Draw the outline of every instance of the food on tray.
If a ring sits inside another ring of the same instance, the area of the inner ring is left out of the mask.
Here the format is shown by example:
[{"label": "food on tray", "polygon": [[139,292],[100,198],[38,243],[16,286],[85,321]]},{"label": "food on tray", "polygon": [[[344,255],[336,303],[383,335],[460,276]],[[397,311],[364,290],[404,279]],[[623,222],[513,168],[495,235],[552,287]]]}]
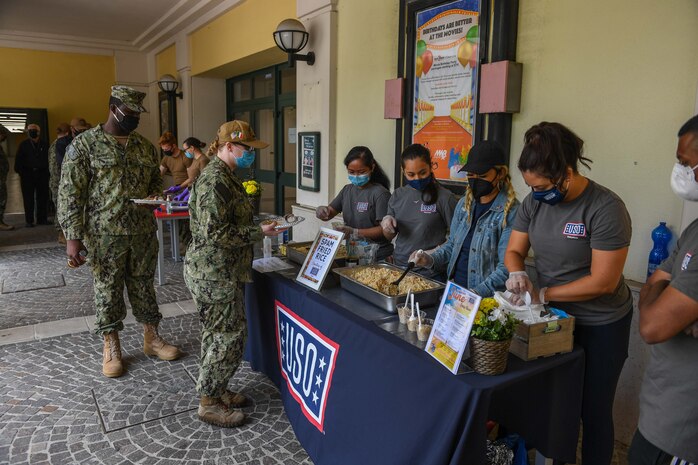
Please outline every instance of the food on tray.
[{"label": "food on tray", "polygon": [[161,195],[155,194],[145,198],[144,200],[152,200],[163,201],[166,199]]},{"label": "food on tray", "polygon": [[270,219],[266,219],[259,224],[264,225],[268,225],[275,224],[278,223],[274,220]]},{"label": "food on tray", "polygon": [[418,340],[423,342],[428,340],[430,334],[434,323],[434,319],[423,319],[422,324],[417,326],[417,332]]},{"label": "food on tray", "polygon": [[292,214],[288,214],[284,216],[285,221],[288,223],[294,223],[297,219],[298,218],[294,215]]},{"label": "food on tray", "polygon": [[367,267],[355,271],[352,275],[353,279],[369,287],[387,295],[399,295],[406,294],[410,289],[414,293],[430,289],[437,287],[437,285],[415,274],[409,274],[400,282],[399,286],[393,286],[391,283],[397,280],[402,274],[400,270],[377,267]]}]

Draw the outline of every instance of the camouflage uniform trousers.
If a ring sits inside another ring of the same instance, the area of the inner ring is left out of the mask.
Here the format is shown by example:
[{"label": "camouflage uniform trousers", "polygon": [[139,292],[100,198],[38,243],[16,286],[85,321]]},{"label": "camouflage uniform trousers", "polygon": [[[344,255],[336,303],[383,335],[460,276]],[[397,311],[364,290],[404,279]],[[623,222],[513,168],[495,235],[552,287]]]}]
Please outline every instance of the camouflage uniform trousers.
[{"label": "camouflage uniform trousers", "polygon": [[201,396],[220,397],[225,391],[229,382],[241,363],[247,335],[247,329],[244,302],[244,282],[224,283],[220,281],[213,281],[190,278],[185,268],[184,276],[186,284],[193,296],[201,320],[201,350],[199,378],[196,388]]},{"label": "camouflage uniform trousers", "polygon": [[7,178],[9,171],[9,163],[5,157],[0,153],[0,222],[4,221],[3,220],[7,202]]},{"label": "camouflage uniform trousers", "polygon": [[135,319],[141,323],[158,324],[162,317],[157,304],[154,286],[154,276],[157,262],[158,244],[156,234],[144,234],[140,235],[107,235],[93,236],[84,241],[88,252],[88,258],[92,271],[95,291],[96,333],[100,335],[124,329],[123,320],[127,314],[123,293],[125,284]]}]

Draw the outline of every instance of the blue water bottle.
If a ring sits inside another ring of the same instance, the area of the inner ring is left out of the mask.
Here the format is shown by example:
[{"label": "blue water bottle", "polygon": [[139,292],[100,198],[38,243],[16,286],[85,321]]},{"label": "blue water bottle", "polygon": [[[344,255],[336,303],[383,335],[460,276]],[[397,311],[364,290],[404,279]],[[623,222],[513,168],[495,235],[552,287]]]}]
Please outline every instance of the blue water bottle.
[{"label": "blue water bottle", "polygon": [[652,231],[652,238],[654,245],[649,255],[648,267],[647,272],[647,277],[651,276],[654,271],[656,270],[663,260],[667,258],[669,254],[667,247],[672,238],[672,234],[665,222],[659,222],[661,224]]}]

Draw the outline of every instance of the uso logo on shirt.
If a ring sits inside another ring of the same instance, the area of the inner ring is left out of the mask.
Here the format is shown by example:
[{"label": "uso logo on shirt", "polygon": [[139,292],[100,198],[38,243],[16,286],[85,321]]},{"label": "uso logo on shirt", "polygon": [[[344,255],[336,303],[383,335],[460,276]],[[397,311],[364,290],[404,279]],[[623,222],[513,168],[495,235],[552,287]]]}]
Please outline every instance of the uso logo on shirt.
[{"label": "uso logo on shirt", "polygon": [[681,267],[681,271],[685,271],[688,267],[693,255],[691,252],[687,252],[684,257],[682,261]]},{"label": "uso logo on shirt", "polygon": [[356,207],[357,211],[360,212],[364,212],[368,211],[369,207],[369,203],[367,202],[357,202]]},{"label": "uso logo on shirt", "polygon": [[586,237],[586,228],[584,223],[567,223],[564,228],[563,234],[569,238]]},{"label": "uso logo on shirt", "polygon": [[299,404],[304,415],[319,431],[323,432],[324,414],[330,389],[334,367],[339,348],[338,344],[327,337],[280,302],[276,300],[276,336],[282,377],[287,381],[288,390],[291,395]]},{"label": "uso logo on shirt", "polygon": [[436,208],[436,204],[426,205],[427,204],[422,204],[420,208],[420,212],[423,213],[427,214],[436,213],[437,209]]}]

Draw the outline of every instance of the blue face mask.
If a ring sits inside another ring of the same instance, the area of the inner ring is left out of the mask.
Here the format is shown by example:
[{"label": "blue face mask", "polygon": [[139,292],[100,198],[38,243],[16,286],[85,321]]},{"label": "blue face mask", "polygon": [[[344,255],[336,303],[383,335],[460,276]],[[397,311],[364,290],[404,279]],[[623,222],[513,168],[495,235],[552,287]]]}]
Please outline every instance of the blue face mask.
[{"label": "blue face mask", "polygon": [[190,151],[185,151],[185,156],[190,159],[193,159],[194,158],[194,154],[189,152]]},{"label": "blue face mask", "polygon": [[240,168],[248,168],[254,163],[255,159],[256,152],[253,150],[244,150],[242,157],[236,159],[237,166]]},{"label": "blue face mask", "polygon": [[424,190],[432,181],[433,180],[433,176],[431,175],[429,176],[421,179],[407,180],[408,185],[420,191]]},{"label": "blue face mask", "polygon": [[567,192],[562,193],[556,184],[550,189],[543,191],[534,191],[532,195],[533,195],[534,200],[545,203],[551,205],[555,205],[561,202],[565,197]]},{"label": "blue face mask", "polygon": [[363,175],[348,175],[348,178],[350,182],[358,187],[359,187],[363,186],[369,182],[370,178],[370,174],[367,174]]}]

